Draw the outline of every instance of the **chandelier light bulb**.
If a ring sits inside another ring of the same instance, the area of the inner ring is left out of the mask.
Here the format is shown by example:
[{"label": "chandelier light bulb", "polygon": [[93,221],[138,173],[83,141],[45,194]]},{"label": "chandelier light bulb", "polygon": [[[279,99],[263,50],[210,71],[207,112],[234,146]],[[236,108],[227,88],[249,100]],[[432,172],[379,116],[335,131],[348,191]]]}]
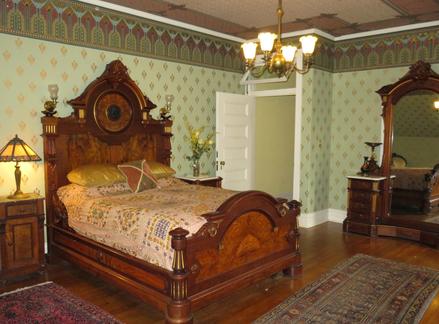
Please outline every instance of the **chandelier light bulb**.
[{"label": "chandelier light bulb", "polygon": [[286,45],[288,46],[282,46],[281,50],[286,62],[290,63],[294,61],[296,50],[297,52],[297,47],[290,45]]},{"label": "chandelier light bulb", "polygon": [[317,40],[317,37],[310,35],[306,35],[308,36],[303,36],[299,39],[302,47],[303,54],[308,55],[309,55],[313,54]]},{"label": "chandelier light bulb", "polygon": [[256,56],[256,52],[257,44],[253,42],[247,42],[243,44],[241,46],[243,50],[244,56],[246,60],[253,60]]},{"label": "chandelier light bulb", "polygon": [[270,52],[273,48],[274,42],[277,37],[277,35],[273,33],[267,32],[262,32],[264,33],[259,33],[258,38],[260,42],[261,50],[265,52]]},{"label": "chandelier light bulb", "polygon": [[279,5],[276,11],[278,21],[277,30],[277,34],[269,32],[261,32],[258,36],[261,51],[263,52],[263,59],[257,62],[255,61],[257,46],[256,42],[247,42],[242,45],[245,60],[246,72],[246,76],[250,73],[252,77],[257,78],[263,77],[266,72],[275,74],[280,78],[283,76],[287,78],[294,72],[301,74],[305,74],[309,71],[312,64],[311,57],[315,49],[317,38],[312,35],[304,36],[300,38],[301,47],[302,51],[299,55],[305,59],[299,68],[295,59],[298,47],[290,45],[282,45],[282,17],[284,13],[282,6],[282,0],[278,0]]}]

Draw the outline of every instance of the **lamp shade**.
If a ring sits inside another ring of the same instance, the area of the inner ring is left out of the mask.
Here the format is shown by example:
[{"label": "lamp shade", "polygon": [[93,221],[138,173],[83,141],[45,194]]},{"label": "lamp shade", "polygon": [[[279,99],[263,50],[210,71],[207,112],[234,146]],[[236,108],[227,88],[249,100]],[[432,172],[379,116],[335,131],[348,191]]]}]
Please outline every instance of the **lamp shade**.
[{"label": "lamp shade", "polygon": [[439,110],[439,101],[434,101],[434,108],[438,110]]},{"label": "lamp shade", "polygon": [[277,35],[273,33],[265,32],[258,34],[258,38],[260,42],[261,50],[265,52],[266,51],[270,51],[273,49],[273,45],[275,40],[277,37]]},{"label": "lamp shade", "polygon": [[34,150],[30,148],[27,144],[16,135],[16,136],[7,143],[0,151],[0,162],[9,162],[14,161],[12,162],[29,161],[40,161],[41,159]]},{"label": "lamp shade", "polygon": [[307,55],[311,55],[314,51],[317,40],[317,37],[310,35],[306,36],[303,36],[299,39],[302,46],[302,48],[303,54]]},{"label": "lamp shade", "polygon": [[48,84],[48,89],[50,96],[51,99],[54,100],[58,98],[58,93],[59,89],[57,84],[50,84],[49,86]]},{"label": "lamp shade", "polygon": [[256,52],[257,44],[253,42],[247,42],[243,44],[241,46],[243,50],[244,56],[246,60],[252,60],[255,58],[256,54]]},{"label": "lamp shade", "polygon": [[295,57],[295,52],[296,54],[297,47],[289,45],[285,46],[282,46],[281,51],[282,49],[282,53],[287,63],[288,62],[293,62]]}]

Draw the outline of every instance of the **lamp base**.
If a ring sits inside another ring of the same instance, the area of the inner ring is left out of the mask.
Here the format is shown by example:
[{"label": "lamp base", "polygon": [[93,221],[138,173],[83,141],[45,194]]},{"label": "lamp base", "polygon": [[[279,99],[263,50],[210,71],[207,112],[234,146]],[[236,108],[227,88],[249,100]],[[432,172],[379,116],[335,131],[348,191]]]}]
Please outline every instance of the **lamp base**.
[{"label": "lamp base", "polygon": [[17,191],[13,194],[6,197],[9,199],[16,199],[16,200],[20,199],[24,199],[30,197],[30,194],[21,192],[22,191]]}]

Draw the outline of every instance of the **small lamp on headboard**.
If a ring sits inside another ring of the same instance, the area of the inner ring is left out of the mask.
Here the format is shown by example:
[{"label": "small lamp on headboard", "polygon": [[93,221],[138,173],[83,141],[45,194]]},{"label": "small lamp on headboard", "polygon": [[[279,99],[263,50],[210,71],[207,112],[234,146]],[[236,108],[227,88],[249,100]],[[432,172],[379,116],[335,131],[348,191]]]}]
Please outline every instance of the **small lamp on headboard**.
[{"label": "small lamp on headboard", "polygon": [[434,107],[437,112],[439,112],[439,100],[435,101],[434,102]]},{"label": "small lamp on headboard", "polygon": [[29,194],[25,194],[21,191],[20,187],[21,183],[21,172],[19,162],[28,161],[40,161],[41,159],[27,144],[16,135],[16,136],[7,143],[0,151],[0,162],[16,162],[15,169],[16,192],[8,197],[10,199],[21,199],[25,198],[29,196]]}]

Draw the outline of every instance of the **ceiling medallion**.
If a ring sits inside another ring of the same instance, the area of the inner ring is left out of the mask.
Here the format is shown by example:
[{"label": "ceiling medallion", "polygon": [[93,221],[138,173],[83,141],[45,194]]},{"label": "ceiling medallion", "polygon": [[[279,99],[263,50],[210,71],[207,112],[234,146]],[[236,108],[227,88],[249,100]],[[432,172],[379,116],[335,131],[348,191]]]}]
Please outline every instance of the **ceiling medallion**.
[{"label": "ceiling medallion", "polygon": [[250,72],[253,77],[258,78],[262,76],[267,71],[271,73],[275,73],[279,78],[283,76],[288,77],[295,71],[301,74],[307,73],[311,65],[311,57],[315,48],[317,37],[312,35],[302,36],[300,39],[301,47],[304,57],[303,68],[298,68],[295,58],[298,47],[290,45],[283,45],[281,39],[281,35],[282,17],[284,13],[282,6],[282,0],[279,0],[279,4],[277,9],[278,23],[278,31],[277,35],[273,33],[265,32],[259,33],[258,37],[260,44],[260,48],[263,53],[263,57],[264,65],[255,64],[256,58],[257,43],[253,42],[245,42],[242,46],[246,63],[246,70]]}]

